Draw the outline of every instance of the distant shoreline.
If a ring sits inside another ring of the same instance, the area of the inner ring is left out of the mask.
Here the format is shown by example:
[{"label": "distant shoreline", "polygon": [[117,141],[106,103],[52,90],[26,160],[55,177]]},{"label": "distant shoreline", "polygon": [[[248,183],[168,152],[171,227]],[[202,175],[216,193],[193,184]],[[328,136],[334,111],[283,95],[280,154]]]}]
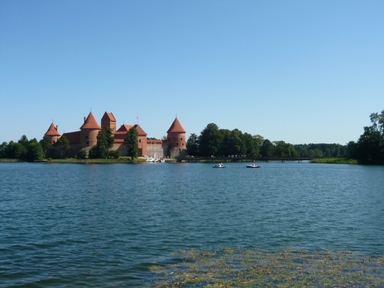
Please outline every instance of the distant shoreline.
[{"label": "distant shoreline", "polygon": [[[309,161],[310,163],[323,164],[360,164],[357,160],[353,159],[341,158],[317,158],[309,160],[305,159],[302,160],[298,159],[247,159],[225,158],[227,159],[217,158],[213,159],[207,158],[199,158],[184,158],[180,159],[170,158],[166,158],[165,161],[167,163],[175,163],[179,162],[184,163],[205,163],[228,162],[245,162],[243,163],[252,162],[269,162],[273,161],[284,162],[296,162]],[[138,164],[146,162],[145,158],[135,158],[133,161],[129,158],[125,158],[113,159],[78,159],[74,158],[58,159],[45,159],[40,161],[30,162],[25,161],[17,159],[0,159],[0,163],[18,163],[22,162],[31,163],[44,163],[51,164],[56,163],[89,164]]]}]

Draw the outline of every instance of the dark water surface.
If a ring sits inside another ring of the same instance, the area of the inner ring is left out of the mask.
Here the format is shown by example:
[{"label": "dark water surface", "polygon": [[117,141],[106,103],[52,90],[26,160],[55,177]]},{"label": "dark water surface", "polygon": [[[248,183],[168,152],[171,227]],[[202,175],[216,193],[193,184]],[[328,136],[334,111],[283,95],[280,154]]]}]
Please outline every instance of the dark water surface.
[{"label": "dark water surface", "polygon": [[144,285],[152,279],[148,267],[155,264],[162,265],[176,261],[172,253],[178,249],[199,248],[209,250],[227,247],[274,249],[288,248],[312,250],[351,250],[370,255],[384,255],[384,167],[271,162],[262,164],[263,169],[246,169],[244,163],[230,164],[227,169],[212,169],[210,164],[187,164],[97,165],[0,163],[0,286],[61,287],[85,286],[90,287],[120,286],[127,287]]}]

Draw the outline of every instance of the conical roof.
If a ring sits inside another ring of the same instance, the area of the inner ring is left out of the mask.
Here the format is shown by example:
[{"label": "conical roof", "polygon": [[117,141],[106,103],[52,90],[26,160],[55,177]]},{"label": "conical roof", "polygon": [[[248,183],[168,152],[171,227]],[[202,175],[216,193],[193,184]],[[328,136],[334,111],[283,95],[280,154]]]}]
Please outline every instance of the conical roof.
[{"label": "conical roof", "polygon": [[186,133],[186,132],[179,121],[177,117],[176,117],[171,126],[168,130],[167,133]]},{"label": "conical roof", "polygon": [[136,129],[138,133],[138,136],[147,136],[147,133],[138,125],[140,124],[135,124],[134,126]]},{"label": "conical roof", "polygon": [[45,136],[59,136],[61,135],[58,131],[56,126],[55,126],[53,122],[52,123],[49,128],[45,134]]},{"label": "conical roof", "polygon": [[88,116],[85,120],[83,125],[79,128],[82,129],[101,129],[100,125],[98,124],[92,112],[90,112]]}]

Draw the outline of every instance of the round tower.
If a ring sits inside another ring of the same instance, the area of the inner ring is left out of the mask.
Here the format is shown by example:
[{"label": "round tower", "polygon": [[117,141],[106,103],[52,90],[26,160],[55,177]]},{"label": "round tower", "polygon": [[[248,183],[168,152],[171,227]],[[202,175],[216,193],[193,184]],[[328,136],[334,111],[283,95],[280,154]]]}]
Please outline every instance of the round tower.
[{"label": "round tower", "polygon": [[179,121],[177,117],[176,117],[171,126],[168,130],[167,133],[167,139],[169,154],[170,157],[176,157],[183,156],[187,153],[186,146],[186,132]]},{"label": "round tower", "polygon": [[58,131],[58,127],[57,125],[55,126],[53,122],[52,123],[45,134],[43,135],[50,137],[52,145],[57,142],[61,135]]},{"label": "round tower", "polygon": [[96,146],[97,142],[97,137],[100,130],[101,132],[101,127],[100,127],[91,111],[86,119],[84,116],[84,122],[82,126],[80,128],[80,142],[82,147]]}]

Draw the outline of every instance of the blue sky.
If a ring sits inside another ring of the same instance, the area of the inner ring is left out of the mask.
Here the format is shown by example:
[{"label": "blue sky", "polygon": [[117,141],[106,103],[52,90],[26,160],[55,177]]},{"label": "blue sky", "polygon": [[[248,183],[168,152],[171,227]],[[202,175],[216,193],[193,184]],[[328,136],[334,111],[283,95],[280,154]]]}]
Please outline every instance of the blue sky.
[{"label": "blue sky", "polygon": [[139,123],[150,137],[163,138],[176,115],[188,133],[199,134],[211,122],[225,129],[238,129],[253,135],[260,135],[272,141],[282,140],[293,144],[316,143],[335,143],[346,144],[352,140],[356,141],[363,131],[363,127],[370,125],[369,113],[384,111],[384,1],[120,1],[25,1],[0,1],[0,143],[19,140],[22,135],[40,140],[53,120],[61,133],[79,130],[85,116],[91,111],[99,121],[105,111],[114,112],[118,125]]}]

